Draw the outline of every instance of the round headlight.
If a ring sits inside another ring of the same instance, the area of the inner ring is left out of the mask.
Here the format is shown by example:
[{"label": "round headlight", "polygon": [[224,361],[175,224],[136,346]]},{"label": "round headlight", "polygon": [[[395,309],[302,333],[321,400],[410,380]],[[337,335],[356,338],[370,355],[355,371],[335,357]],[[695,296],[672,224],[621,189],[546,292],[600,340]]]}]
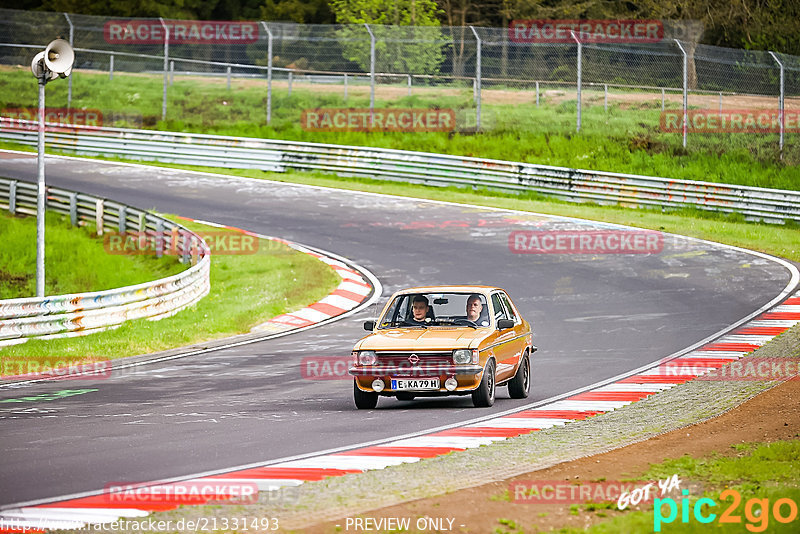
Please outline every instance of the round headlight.
[{"label": "round headlight", "polygon": [[460,365],[467,364],[472,361],[472,351],[468,349],[458,349],[453,352],[453,360],[455,364]]},{"label": "round headlight", "polygon": [[447,391],[453,391],[457,388],[458,384],[457,380],[453,377],[449,377],[445,382],[445,387]]},{"label": "round headlight", "polygon": [[359,354],[359,361],[360,365],[372,365],[376,363],[377,357],[375,351],[368,350],[366,351],[361,351]]}]

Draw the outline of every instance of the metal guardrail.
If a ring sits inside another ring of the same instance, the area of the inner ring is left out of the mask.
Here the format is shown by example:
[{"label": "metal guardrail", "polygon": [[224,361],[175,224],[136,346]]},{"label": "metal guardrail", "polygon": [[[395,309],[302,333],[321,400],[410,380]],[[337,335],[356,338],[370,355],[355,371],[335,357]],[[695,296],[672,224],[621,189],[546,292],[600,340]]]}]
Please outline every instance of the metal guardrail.
[{"label": "metal guardrail", "polygon": [[[149,241],[143,244],[152,247],[157,255],[164,253],[168,248],[181,256],[181,261],[194,263],[187,270],[169,277],[137,285],[95,292],[52,296],[0,300],[0,346],[22,343],[31,337],[48,338],[82,335],[99,331],[131,320],[145,318],[153,320],[164,318],[197,301],[208,293],[210,286],[210,255],[208,247],[200,237],[182,226],[169,220],[130,206],[94,196],[48,186],[46,203],[47,209],[69,216],[73,225],[90,223],[96,225],[98,236],[109,231],[123,233],[135,231]],[[34,215],[36,211],[37,184],[0,178],[0,207],[14,213]]]},{"label": "metal guardrail", "polygon": [[[64,150],[83,155],[118,157],[141,160],[229,168],[250,168],[276,172],[291,170],[328,172],[340,175],[442,186],[480,187],[513,192],[535,192],[571,201],[666,209],[692,206],[700,209],[742,214],[748,218],[773,222],[800,220],[800,191],[794,191],[566,168],[525,163],[378,148],[142,130],[55,125],[48,126],[47,145],[52,149]],[[30,145],[36,144],[36,121],[0,119],[0,139]]]}]

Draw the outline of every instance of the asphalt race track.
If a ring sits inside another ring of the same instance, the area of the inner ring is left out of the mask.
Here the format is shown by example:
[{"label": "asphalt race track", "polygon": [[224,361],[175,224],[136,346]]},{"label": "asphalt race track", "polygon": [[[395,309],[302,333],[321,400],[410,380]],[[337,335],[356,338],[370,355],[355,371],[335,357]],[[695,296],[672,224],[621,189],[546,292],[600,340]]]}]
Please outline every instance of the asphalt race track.
[{"label": "asphalt race track", "polygon": [[[721,330],[759,309],[782,291],[791,278],[788,270],[775,262],[734,249],[667,236],[660,252],[649,254],[517,254],[509,250],[509,234],[516,230],[576,230],[592,223],[424,201],[251,180],[197,175],[181,171],[54,158],[47,158],[47,184],[87,192],[141,207],[245,228],[335,252],[371,270],[385,286],[381,306],[391,292],[404,286],[430,284],[484,284],[504,287],[534,326],[537,351],[533,360],[533,391],[526,401],[511,400],[503,387],[493,409],[473,409],[470,397],[405,401],[381,399],[376,411],[355,410],[350,380],[314,381],[301,377],[300,362],[306,356],[347,356],[354,342],[364,334],[361,323],[375,314],[372,309],[328,325],[276,339],[127,370],[107,378],[0,387],[0,401],[76,389],[91,391],[44,402],[0,403],[0,506],[101,489],[112,483],[166,479],[342,447],[448,425],[550,398],[625,372],[681,350]],[[0,175],[35,182],[36,156],[0,153]]]}]

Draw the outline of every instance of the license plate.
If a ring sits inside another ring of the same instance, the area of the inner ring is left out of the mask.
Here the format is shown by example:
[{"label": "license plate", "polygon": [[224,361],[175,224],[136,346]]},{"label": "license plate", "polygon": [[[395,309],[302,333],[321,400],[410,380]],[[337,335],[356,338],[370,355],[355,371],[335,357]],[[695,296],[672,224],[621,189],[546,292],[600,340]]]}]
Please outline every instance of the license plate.
[{"label": "license plate", "polygon": [[428,379],[391,379],[391,388],[394,390],[403,390],[407,389],[420,390],[436,390],[440,388],[440,382],[438,378],[432,378]]}]

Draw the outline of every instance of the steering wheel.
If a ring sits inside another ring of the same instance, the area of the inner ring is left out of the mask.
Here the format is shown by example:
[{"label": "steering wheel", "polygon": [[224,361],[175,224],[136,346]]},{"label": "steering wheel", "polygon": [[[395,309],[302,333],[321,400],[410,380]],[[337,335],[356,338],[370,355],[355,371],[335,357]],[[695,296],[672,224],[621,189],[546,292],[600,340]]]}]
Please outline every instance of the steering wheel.
[{"label": "steering wheel", "polygon": [[471,320],[464,318],[456,318],[458,319],[454,319],[454,324],[458,325],[467,326],[471,326],[476,328],[478,327],[477,323]]}]

